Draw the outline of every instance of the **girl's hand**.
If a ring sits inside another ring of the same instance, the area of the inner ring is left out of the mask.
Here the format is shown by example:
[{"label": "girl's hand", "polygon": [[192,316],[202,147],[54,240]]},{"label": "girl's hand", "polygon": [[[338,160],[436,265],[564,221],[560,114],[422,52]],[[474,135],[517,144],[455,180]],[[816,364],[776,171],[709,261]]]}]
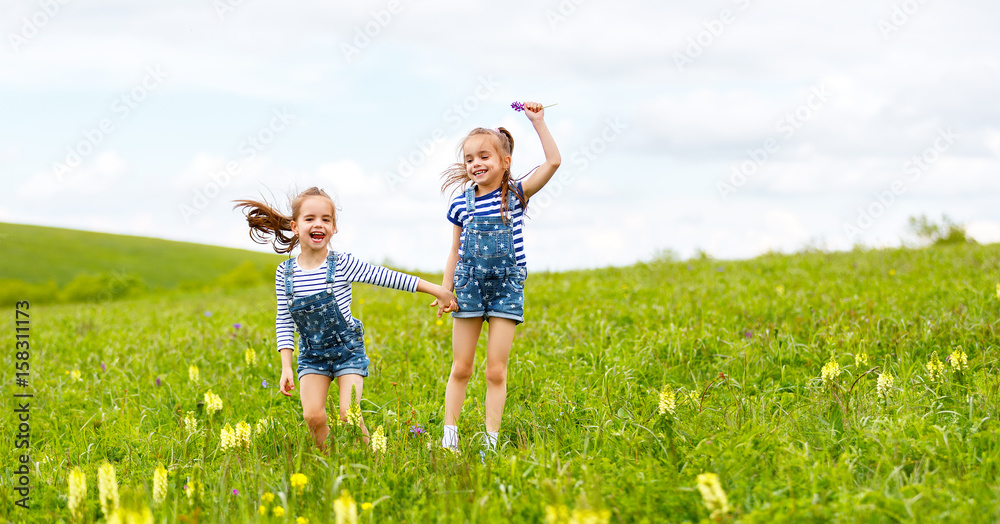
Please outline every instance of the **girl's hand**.
[{"label": "girl's hand", "polygon": [[524,112],[530,121],[534,122],[543,120],[544,112],[542,104],[535,102],[524,102]]},{"label": "girl's hand", "polygon": [[292,396],[291,393],[295,388],[294,381],[294,374],[291,368],[287,367],[283,367],[280,379],[279,380],[279,392],[286,396]]},{"label": "girl's hand", "polygon": [[458,311],[457,299],[453,293],[441,286],[436,286],[437,289],[434,290],[433,295],[437,297],[430,305],[433,307],[436,306],[438,310],[437,315],[440,318],[444,313],[449,312]]}]

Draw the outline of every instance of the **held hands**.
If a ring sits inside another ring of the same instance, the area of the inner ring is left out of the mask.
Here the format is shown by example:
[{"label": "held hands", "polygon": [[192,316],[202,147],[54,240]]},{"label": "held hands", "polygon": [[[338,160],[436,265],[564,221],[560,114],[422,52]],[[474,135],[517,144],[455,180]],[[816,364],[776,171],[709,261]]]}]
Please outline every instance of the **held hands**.
[{"label": "held hands", "polygon": [[437,298],[429,305],[432,307],[436,306],[438,310],[436,316],[441,317],[444,313],[458,311],[457,299],[453,293],[442,286],[436,286],[432,293]]}]

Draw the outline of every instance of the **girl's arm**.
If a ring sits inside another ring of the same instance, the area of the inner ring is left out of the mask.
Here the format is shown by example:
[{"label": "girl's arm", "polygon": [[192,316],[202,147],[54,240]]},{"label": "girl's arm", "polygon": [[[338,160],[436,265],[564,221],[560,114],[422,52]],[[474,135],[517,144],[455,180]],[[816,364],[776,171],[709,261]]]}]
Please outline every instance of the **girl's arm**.
[{"label": "girl's arm", "polygon": [[[453,234],[453,243],[447,259],[441,287],[450,293],[454,291],[454,274],[458,259],[458,255],[459,247],[461,242],[462,226],[454,225]],[[438,306],[440,317],[442,312],[453,311],[458,311],[457,300],[453,308],[449,304],[449,308],[442,310],[440,300],[435,300],[430,306]]]},{"label": "girl's arm", "polygon": [[457,300],[452,292],[446,288],[426,281],[422,279],[418,279],[417,291],[429,294],[436,297],[432,305],[436,305],[438,309],[438,317],[441,317],[444,312],[458,311]]},{"label": "girl's arm", "polygon": [[544,111],[541,104],[536,102],[525,102],[524,106],[526,115],[532,123],[541,141],[545,157],[545,162],[535,170],[531,176],[522,182],[522,188],[527,199],[534,194],[541,190],[554,174],[561,162],[561,157],[554,140],[543,119]]}]

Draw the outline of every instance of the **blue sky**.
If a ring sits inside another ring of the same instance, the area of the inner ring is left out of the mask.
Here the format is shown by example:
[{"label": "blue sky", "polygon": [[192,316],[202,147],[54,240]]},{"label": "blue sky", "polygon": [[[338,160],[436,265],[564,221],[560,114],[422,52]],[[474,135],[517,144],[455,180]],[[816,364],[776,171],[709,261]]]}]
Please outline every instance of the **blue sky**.
[{"label": "blue sky", "polygon": [[416,269],[441,270],[451,237],[438,175],[453,160],[460,139],[473,127],[507,126],[515,134],[514,172],[523,174],[542,161],[541,148],[526,118],[508,107],[515,99],[555,104],[545,115],[565,160],[552,184],[532,200],[525,232],[529,270],[556,270],[630,264],[669,249],[686,258],[700,250],[720,258],[748,258],[767,251],[897,245],[906,237],[908,216],[948,214],[982,242],[1000,242],[1000,104],[1000,38],[993,28],[1000,6],[992,2],[848,1],[835,3],[720,1],[674,5],[664,2],[571,0],[482,4],[454,1],[298,2],[292,5],[256,0],[198,0],[165,2],[13,0],[0,7],[0,184],[0,221],[104,231],[264,250],[250,241],[241,215],[231,210],[231,200],[265,195],[283,203],[291,192],[317,184],[335,195],[341,213],[334,246],[370,260]]}]

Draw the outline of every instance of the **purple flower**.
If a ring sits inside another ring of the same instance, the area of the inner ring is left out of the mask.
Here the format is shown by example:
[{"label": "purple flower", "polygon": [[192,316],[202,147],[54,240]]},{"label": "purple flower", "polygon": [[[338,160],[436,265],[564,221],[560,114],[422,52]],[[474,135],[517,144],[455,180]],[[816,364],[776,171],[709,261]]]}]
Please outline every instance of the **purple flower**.
[{"label": "purple flower", "polygon": [[106,372],[106,364],[102,362],[100,366],[102,371],[102,372]]},{"label": "purple flower", "polygon": [[212,312],[210,311],[206,311],[202,314],[206,317],[210,317],[212,316]]},{"label": "purple flower", "polygon": [[420,435],[425,433],[426,432],[425,428],[421,425],[420,424],[416,424],[410,428],[410,433],[413,435]]},{"label": "purple flower", "polygon": [[511,104],[511,106],[515,111],[519,112],[524,111],[524,104],[516,101]]},{"label": "purple flower", "polygon": [[262,387],[266,389],[268,387],[268,383],[266,379],[263,379],[261,385],[262,383]]},{"label": "purple flower", "polygon": [[155,380],[155,383],[157,387],[160,387],[161,385],[161,379],[158,375]]},{"label": "purple flower", "polygon": [[237,323],[233,325],[234,329],[238,329],[237,330],[241,328],[241,324],[239,323]]},{"label": "purple flower", "polygon": [[234,488],[233,490],[232,488],[232,495],[239,495],[239,493],[238,489]]},{"label": "purple flower", "polygon": [[753,332],[749,330],[748,330],[744,333],[744,337],[747,338],[752,338],[753,336]]}]

